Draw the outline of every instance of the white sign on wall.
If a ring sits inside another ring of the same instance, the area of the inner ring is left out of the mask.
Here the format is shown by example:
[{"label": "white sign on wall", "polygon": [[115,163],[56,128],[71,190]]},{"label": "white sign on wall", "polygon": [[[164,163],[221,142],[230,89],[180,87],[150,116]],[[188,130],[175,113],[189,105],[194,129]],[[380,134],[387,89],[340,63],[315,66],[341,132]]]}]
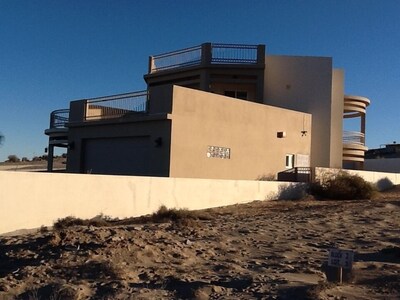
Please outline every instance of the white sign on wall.
[{"label": "white sign on wall", "polygon": [[296,154],[295,165],[295,167],[310,167],[310,157],[309,155],[301,154]]},{"label": "white sign on wall", "polygon": [[208,146],[207,150],[207,154],[206,154],[208,158],[215,158],[230,159],[231,151],[231,149],[230,148],[215,146]]}]

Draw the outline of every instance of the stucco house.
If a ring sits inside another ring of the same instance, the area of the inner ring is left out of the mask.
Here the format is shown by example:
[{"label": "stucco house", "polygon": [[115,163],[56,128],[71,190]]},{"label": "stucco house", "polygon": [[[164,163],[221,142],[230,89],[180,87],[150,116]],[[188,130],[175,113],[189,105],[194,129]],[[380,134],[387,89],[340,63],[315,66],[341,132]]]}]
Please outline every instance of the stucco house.
[{"label": "stucco house", "polygon": [[400,173],[400,145],[394,141],[393,143],[381,145],[381,147],[376,149],[369,149],[365,154],[365,170],[370,171],[386,172],[395,173]]},{"label": "stucco house", "polygon": [[[266,55],[264,45],[246,45],[205,43],[198,46],[149,57],[149,70],[143,77],[147,84],[147,91],[72,101],[69,109],[51,112],[50,128],[44,132],[49,136],[49,171],[52,170],[53,147],[67,147],[67,172],[80,173],[111,174],[227,179],[255,179],[264,175],[295,171],[303,168],[322,167],[363,169],[365,150],[365,121],[366,109],[370,101],[362,96],[345,96],[343,71],[333,68],[331,57],[307,57]],[[360,131],[343,132],[343,118],[360,118]]]}]

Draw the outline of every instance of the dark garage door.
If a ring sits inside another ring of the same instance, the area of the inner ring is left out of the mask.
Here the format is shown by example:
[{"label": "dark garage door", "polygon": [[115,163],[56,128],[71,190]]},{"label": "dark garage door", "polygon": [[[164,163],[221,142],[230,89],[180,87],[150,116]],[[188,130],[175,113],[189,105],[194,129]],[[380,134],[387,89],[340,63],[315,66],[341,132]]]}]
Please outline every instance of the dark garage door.
[{"label": "dark garage door", "polygon": [[102,174],[135,175],[149,175],[150,149],[150,136],[141,136],[139,137],[116,138],[90,139],[86,140],[84,146],[84,166],[83,170],[85,173]]}]

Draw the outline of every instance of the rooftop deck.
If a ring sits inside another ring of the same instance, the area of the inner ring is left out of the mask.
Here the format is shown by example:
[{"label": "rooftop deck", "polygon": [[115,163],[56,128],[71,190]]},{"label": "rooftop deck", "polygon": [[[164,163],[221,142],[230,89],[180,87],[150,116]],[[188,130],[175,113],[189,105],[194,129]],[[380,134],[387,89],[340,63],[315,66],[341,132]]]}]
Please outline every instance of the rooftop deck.
[{"label": "rooftop deck", "polygon": [[265,60],[265,45],[229,44],[205,43],[198,46],[183,49],[149,57],[149,68],[148,73],[151,74],[158,72],[175,69],[196,66],[205,66],[221,64],[229,64],[240,65],[238,64],[253,65],[264,64]]}]

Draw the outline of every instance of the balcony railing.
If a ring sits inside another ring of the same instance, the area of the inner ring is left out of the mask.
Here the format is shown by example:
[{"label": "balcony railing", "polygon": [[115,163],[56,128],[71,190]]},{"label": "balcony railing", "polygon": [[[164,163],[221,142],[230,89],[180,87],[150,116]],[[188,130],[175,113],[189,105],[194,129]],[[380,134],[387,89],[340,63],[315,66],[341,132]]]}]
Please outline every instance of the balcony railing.
[{"label": "balcony railing", "polygon": [[85,120],[87,121],[103,119],[117,118],[129,113],[142,113],[147,111],[148,97],[148,91],[138,91],[140,92],[135,92],[110,96],[94,98],[86,100],[86,109]]},{"label": "balcony railing", "polygon": [[150,68],[149,72],[152,73],[159,71],[189,66],[201,64],[202,46],[193,47],[184,49],[155,56],[150,57]]},{"label": "balcony railing", "polygon": [[202,45],[154,56],[150,56],[149,61],[149,74],[161,71],[197,65],[224,64],[253,64],[264,63],[265,47],[262,45],[251,45],[229,44],[218,44],[204,43]]},{"label": "balcony railing", "polygon": [[348,131],[344,131],[343,134],[343,144],[355,144],[364,146],[365,144],[365,134],[361,133],[362,132]]},{"label": "balcony railing", "polygon": [[258,45],[248,45],[226,44],[211,44],[211,49],[212,53],[211,58],[211,63],[216,64],[256,64],[258,56]]},{"label": "balcony railing", "polygon": [[66,123],[70,122],[69,121],[69,109],[59,109],[61,110],[56,110],[52,112],[51,111],[50,120],[50,129],[57,128],[66,128]]}]

